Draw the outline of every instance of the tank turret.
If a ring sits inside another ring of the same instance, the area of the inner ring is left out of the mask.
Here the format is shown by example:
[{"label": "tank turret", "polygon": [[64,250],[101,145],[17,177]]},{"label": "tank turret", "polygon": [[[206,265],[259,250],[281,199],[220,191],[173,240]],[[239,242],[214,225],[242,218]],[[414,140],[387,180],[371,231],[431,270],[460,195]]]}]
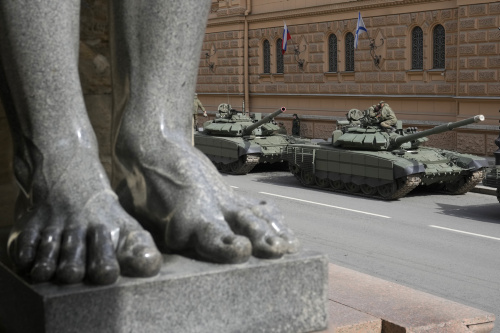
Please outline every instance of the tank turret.
[{"label": "tank turret", "polygon": [[286,111],[286,107],[283,107],[265,117],[258,121],[243,129],[243,135],[250,135],[252,132],[254,130],[262,125],[266,123],[268,123],[275,117]]},{"label": "tank turret", "polygon": [[226,136],[239,137],[252,135],[261,136],[270,136],[280,129],[279,126],[271,122],[272,118],[286,111],[285,106],[256,122],[249,117],[235,110],[232,110],[223,117],[217,118],[213,120],[209,121],[204,124],[203,131],[204,134],[215,136]]},{"label": "tank turret", "polygon": [[386,150],[391,151],[397,149],[414,149],[427,140],[427,136],[453,130],[453,129],[485,120],[484,115],[476,115],[476,116],[466,119],[441,125],[425,131],[417,131],[416,128],[410,128],[403,130],[400,121],[397,130],[393,133],[388,133],[377,125],[370,125],[369,121],[364,118],[354,121],[350,120],[348,124],[341,122],[342,129],[334,131],[333,136],[333,145],[337,147],[365,150]]}]

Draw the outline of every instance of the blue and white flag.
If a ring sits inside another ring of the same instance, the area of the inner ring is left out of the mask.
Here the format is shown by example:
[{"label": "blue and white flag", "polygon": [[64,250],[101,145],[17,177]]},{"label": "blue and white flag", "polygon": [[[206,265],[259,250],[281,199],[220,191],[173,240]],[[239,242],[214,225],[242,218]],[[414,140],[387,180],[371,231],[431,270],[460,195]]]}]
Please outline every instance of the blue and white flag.
[{"label": "blue and white flag", "polygon": [[356,30],[355,35],[354,48],[357,49],[359,37],[359,34],[364,31],[365,32],[367,33],[367,30],[364,23],[360,12],[358,12],[358,18]]}]

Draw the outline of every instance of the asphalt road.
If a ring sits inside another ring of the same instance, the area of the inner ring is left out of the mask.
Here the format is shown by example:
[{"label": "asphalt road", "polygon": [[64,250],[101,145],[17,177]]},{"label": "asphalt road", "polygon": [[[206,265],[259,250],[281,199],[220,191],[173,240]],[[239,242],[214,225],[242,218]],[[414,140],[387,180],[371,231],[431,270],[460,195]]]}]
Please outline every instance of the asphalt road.
[{"label": "asphalt road", "polygon": [[500,205],[495,196],[470,192],[460,196],[433,194],[418,190],[397,201],[385,201],[339,194],[327,191],[302,187],[288,172],[275,172],[261,171],[242,176],[224,175],[225,180],[239,192],[275,202],[284,213],[287,222],[302,242],[303,247],[316,250],[327,254],[331,263],[368,274],[495,314],[497,319],[493,332],[500,333]]}]

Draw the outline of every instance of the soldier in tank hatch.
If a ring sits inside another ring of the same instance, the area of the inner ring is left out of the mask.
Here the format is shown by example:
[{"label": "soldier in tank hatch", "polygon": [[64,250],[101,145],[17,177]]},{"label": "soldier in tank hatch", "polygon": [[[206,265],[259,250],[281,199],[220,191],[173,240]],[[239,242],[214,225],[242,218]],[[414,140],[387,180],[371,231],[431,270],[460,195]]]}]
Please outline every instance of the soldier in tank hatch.
[{"label": "soldier in tank hatch", "polygon": [[375,118],[380,126],[385,129],[388,133],[392,133],[397,122],[397,118],[395,114],[389,105],[385,101],[381,101],[377,104],[372,106],[368,109],[370,117]]}]

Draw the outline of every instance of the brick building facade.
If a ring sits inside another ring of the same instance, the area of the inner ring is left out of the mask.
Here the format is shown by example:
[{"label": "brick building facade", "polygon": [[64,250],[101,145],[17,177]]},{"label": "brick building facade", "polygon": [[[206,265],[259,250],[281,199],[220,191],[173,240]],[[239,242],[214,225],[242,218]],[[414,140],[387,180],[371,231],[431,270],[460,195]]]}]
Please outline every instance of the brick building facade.
[{"label": "brick building facade", "polygon": [[[335,126],[335,120],[343,117],[350,108],[365,109],[381,100],[387,101],[406,125],[426,129],[443,122],[455,121],[479,114],[486,115],[486,122],[456,131],[432,137],[429,143],[435,146],[483,155],[490,154],[497,149],[493,142],[498,135],[500,97],[500,1],[459,0],[449,1],[415,0],[302,1],[282,0],[226,0],[213,2],[201,57],[197,90],[200,98],[209,110],[216,110],[218,103],[229,101],[234,107],[248,111],[268,113],[284,105],[289,109],[288,114],[279,118],[291,130],[291,114],[298,113],[302,120],[302,136],[318,138],[328,138]],[[359,34],[359,47],[353,51],[351,42],[356,30],[358,12],[362,15],[368,33]],[[287,52],[281,57],[280,53],[285,21],[292,37],[288,42]],[[436,53],[443,55],[441,64],[436,64]],[[331,39],[337,43],[332,53]],[[370,40],[375,47],[371,53]],[[378,67],[373,58],[379,58]]]}]

